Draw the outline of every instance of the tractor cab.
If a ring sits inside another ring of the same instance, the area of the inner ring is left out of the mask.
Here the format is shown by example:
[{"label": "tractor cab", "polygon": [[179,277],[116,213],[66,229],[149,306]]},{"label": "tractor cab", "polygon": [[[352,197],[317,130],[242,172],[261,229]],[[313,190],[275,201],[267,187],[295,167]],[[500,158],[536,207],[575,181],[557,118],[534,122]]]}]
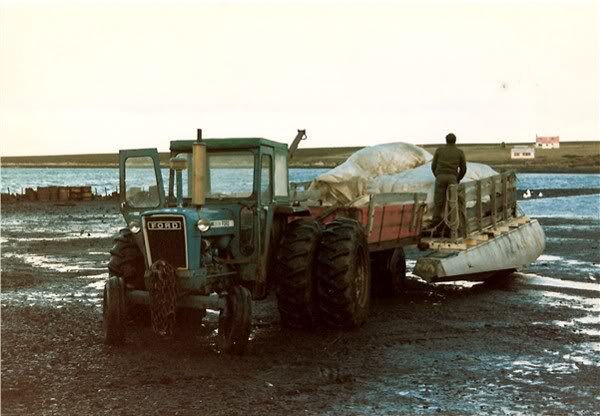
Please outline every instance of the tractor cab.
[{"label": "tractor cab", "polygon": [[[266,296],[267,271],[275,207],[289,205],[288,184],[287,145],[260,138],[197,139],[171,141],[168,169],[161,168],[157,149],[124,150],[120,152],[121,210],[144,256],[146,271],[143,284],[137,283],[142,288],[148,286],[151,278],[150,268],[155,261],[162,259],[175,267],[185,289],[196,291],[200,294],[208,294],[229,286],[232,280],[238,280],[251,291],[254,299]],[[168,177],[167,190],[163,184],[163,175]]]}]

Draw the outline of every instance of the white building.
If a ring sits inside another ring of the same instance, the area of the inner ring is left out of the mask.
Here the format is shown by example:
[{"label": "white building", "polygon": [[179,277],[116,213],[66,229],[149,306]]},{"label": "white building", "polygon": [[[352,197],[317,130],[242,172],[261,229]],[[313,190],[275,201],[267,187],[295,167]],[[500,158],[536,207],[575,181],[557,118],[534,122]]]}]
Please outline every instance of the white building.
[{"label": "white building", "polygon": [[544,148],[546,149],[559,148],[560,146],[559,140],[560,142],[559,136],[537,136],[536,134],[536,144],[535,146],[539,148]]},{"label": "white building", "polygon": [[511,159],[534,159],[535,157],[535,148],[531,147],[513,147],[511,150]]}]

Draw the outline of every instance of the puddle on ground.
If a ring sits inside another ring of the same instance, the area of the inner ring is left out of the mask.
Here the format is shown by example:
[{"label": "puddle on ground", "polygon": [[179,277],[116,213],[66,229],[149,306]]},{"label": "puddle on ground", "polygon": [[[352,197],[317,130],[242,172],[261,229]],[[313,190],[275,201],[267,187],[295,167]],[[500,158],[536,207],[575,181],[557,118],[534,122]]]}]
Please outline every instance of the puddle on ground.
[{"label": "puddle on ground", "polygon": [[481,285],[483,283],[480,281],[466,281],[456,280],[458,281],[444,282],[439,282],[432,284],[435,286],[446,286],[450,285],[455,286],[462,288],[471,288],[477,285]]},{"label": "puddle on ground", "polygon": [[600,323],[600,300],[596,297],[576,296],[558,292],[550,291],[545,291],[541,293],[545,299],[544,303],[548,305],[548,306],[557,307],[568,305],[572,309],[583,310],[587,312],[596,312],[596,318],[595,323]]},{"label": "puddle on ground", "polygon": [[0,298],[4,306],[10,304],[34,306],[45,305],[50,305],[59,308],[63,307],[65,304],[82,303],[100,307],[102,302],[101,291],[94,288],[89,291],[78,290],[61,293],[50,293],[40,290],[33,290],[29,289],[9,292],[1,292]]},{"label": "puddle on ground", "polygon": [[526,284],[533,286],[540,286],[559,289],[576,289],[574,290],[589,292],[590,296],[600,297],[600,284],[593,282],[585,282],[569,280],[563,280],[531,273],[517,273],[526,279]]},{"label": "puddle on ground", "polygon": [[102,276],[102,280],[97,280],[85,286],[87,288],[95,289],[96,290],[100,292],[104,290],[104,288],[105,282],[108,277],[108,273],[104,273],[106,274],[101,275],[86,277],[87,278],[93,278],[95,279],[101,276]]},{"label": "puddle on ground", "polygon": [[97,239],[110,238],[114,237],[114,233],[102,233],[90,232],[84,231],[86,232],[72,234],[72,233],[60,235],[61,234],[54,234],[50,237],[5,237],[3,243],[12,243],[44,241],[52,242],[70,240]]},{"label": "puddle on ground", "polygon": [[562,257],[554,255],[543,254],[533,263],[528,268],[540,271],[544,274],[556,274],[567,277],[576,281],[583,281],[600,282],[600,265],[597,259],[590,261],[587,259],[574,259]]},{"label": "puddle on ground", "polygon": [[[49,292],[49,288],[24,288],[0,292],[0,299],[3,305],[12,304],[26,305],[30,306],[39,305],[52,305],[60,309],[64,304],[79,303],[84,303],[99,306],[101,305],[102,293],[108,273],[103,273],[87,276],[78,276],[74,278],[72,286],[58,285],[53,288],[54,292]],[[84,282],[88,281],[90,283],[80,286],[76,283],[79,281]]]},{"label": "puddle on ground", "polygon": [[538,257],[537,261],[540,262],[546,262],[550,261],[551,262],[558,261],[562,261],[563,259],[563,258],[559,256],[549,255],[542,254],[542,255]]},{"label": "puddle on ground", "polygon": [[552,321],[553,324],[562,328],[572,328],[573,331],[589,336],[600,337],[600,329],[588,328],[578,326],[576,320],[571,321]]},{"label": "puddle on ground", "polygon": [[93,271],[105,270],[107,265],[101,265],[96,261],[84,261],[78,260],[75,265],[71,259],[60,257],[27,254],[9,253],[4,253],[3,256],[7,258],[16,258],[33,267],[47,269],[53,271],[64,273],[74,272]]},{"label": "puddle on ground", "polygon": [[531,385],[542,384],[545,382],[540,378],[544,373],[549,374],[557,374],[564,375],[571,374],[578,371],[579,367],[574,362],[559,362],[549,363],[532,357],[532,360],[516,360],[511,362],[508,367],[512,370],[508,377],[510,379],[516,380]]}]

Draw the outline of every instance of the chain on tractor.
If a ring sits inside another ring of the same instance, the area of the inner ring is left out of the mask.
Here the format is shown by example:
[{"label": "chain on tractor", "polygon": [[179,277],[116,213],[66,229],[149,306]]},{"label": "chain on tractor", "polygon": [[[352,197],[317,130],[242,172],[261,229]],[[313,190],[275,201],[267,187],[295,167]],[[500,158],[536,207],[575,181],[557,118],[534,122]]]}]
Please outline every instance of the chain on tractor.
[{"label": "chain on tractor", "polygon": [[164,260],[158,260],[152,264],[151,268],[152,274],[152,278],[149,290],[152,328],[155,333],[161,336],[171,336],[176,322],[176,304],[179,294],[178,280],[175,268]]}]

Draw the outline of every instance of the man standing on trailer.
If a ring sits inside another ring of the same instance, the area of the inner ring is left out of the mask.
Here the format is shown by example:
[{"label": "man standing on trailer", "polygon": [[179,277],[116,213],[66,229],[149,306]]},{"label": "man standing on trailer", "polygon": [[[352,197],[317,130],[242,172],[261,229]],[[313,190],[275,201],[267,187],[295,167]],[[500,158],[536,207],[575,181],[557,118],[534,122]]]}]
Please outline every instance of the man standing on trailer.
[{"label": "man standing on trailer", "polygon": [[464,154],[462,150],[456,147],[456,137],[453,133],[449,133],[446,137],[446,145],[438,148],[435,153],[432,163],[432,170],[435,177],[434,206],[432,226],[436,227],[441,223],[446,200],[446,191],[449,185],[459,183],[466,174],[466,163]]}]

